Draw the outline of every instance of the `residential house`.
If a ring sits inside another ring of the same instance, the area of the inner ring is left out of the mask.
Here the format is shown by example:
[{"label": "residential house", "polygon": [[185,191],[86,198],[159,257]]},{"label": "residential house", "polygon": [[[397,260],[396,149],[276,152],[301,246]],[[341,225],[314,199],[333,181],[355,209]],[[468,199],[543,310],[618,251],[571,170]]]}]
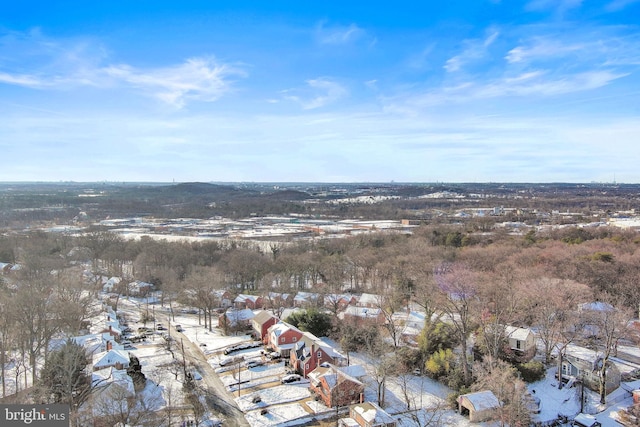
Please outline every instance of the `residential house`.
[{"label": "residential house", "polygon": [[357,306],[362,307],[375,308],[380,307],[382,299],[379,295],[364,293],[358,298]]},{"label": "residential house", "polygon": [[267,329],[268,342],[268,346],[274,351],[280,352],[283,358],[288,358],[291,350],[294,346],[302,337],[303,333],[293,326],[284,322],[278,322]]},{"label": "residential house", "polygon": [[417,341],[418,337],[423,329],[425,324],[426,313],[418,311],[410,311],[407,315],[404,321],[404,327],[401,332],[402,337],[403,341],[412,346],[417,346]]},{"label": "residential house", "polygon": [[362,403],[351,405],[349,409],[349,418],[344,418],[339,420],[339,426],[344,427],[396,427],[398,422],[388,413],[374,402],[365,402]]},{"label": "residential house", "polygon": [[105,337],[101,334],[89,334],[87,335],[72,337],[71,339],[75,344],[80,346],[84,349],[87,356],[91,358],[95,355],[110,349],[112,348],[107,348],[111,342],[110,347],[116,342],[111,340],[111,335],[106,335],[110,338],[105,340]]},{"label": "residential house", "polygon": [[125,369],[129,367],[130,359],[129,352],[122,350],[116,350],[112,349],[105,352],[99,353],[93,356],[93,370],[96,371],[102,369],[113,367],[118,370]]},{"label": "residential house", "polygon": [[357,324],[376,324],[380,325],[385,323],[385,316],[383,312],[380,308],[374,308],[359,306],[355,306],[349,305],[344,311],[338,314],[339,319]]},{"label": "residential house", "polygon": [[[595,351],[574,345],[568,345],[565,354],[563,357],[561,366],[562,378],[570,383],[577,380],[582,380],[585,386],[594,391],[599,391],[600,379],[599,372],[603,362],[603,356]],[[609,360],[606,365],[606,384],[605,386],[607,394],[618,388],[621,382],[621,372],[613,362]]]},{"label": "residential house", "polygon": [[234,300],[234,306],[238,309],[248,309],[252,310],[261,309],[263,306],[263,298],[260,296],[253,295],[239,294]]},{"label": "residential house", "polygon": [[458,405],[460,414],[468,414],[470,422],[482,422],[490,420],[496,416],[501,404],[493,392],[486,390],[460,395],[458,398]]},{"label": "residential house", "polygon": [[269,311],[259,310],[251,320],[251,324],[253,331],[254,336],[258,339],[262,340],[265,345],[268,341],[268,328],[277,323],[279,319]]},{"label": "residential house", "polygon": [[290,354],[290,362],[292,367],[300,374],[305,377],[317,367],[324,363],[341,365],[344,361],[344,357],[331,346],[324,342],[314,335],[308,332],[304,332],[301,337],[294,345]]},{"label": "residential house", "polygon": [[294,304],[294,295],[289,293],[285,293],[269,292],[263,299],[263,303],[265,308],[276,309],[288,307],[292,307]]},{"label": "residential house", "polygon": [[310,381],[310,389],[327,407],[344,406],[354,403],[361,403],[364,398],[364,384],[359,380],[343,371],[335,365],[324,364],[309,373],[308,377]]},{"label": "residential house", "polygon": [[238,330],[247,329],[251,328],[251,321],[254,316],[254,312],[250,309],[241,309],[229,308],[223,313],[218,317],[218,325],[225,330],[234,329]]},{"label": "residential house", "polygon": [[293,301],[294,307],[301,307],[305,308],[310,307],[317,307],[319,302],[321,298],[321,295],[317,293],[303,292],[298,292],[295,296]]},{"label": "residential house", "polygon": [[213,291],[214,296],[218,299],[219,303],[219,307],[225,309],[230,307],[233,305],[232,301],[232,297],[231,293],[227,290],[223,289],[219,289]]},{"label": "residential house", "polygon": [[137,280],[129,283],[127,288],[130,295],[135,296],[146,296],[154,290],[155,286],[150,283]]},{"label": "residential house", "polygon": [[583,337],[588,338],[597,337],[601,335],[600,330],[603,321],[608,315],[616,310],[611,304],[599,301],[594,302],[579,304],[578,309],[583,323],[580,327]]},{"label": "residential house", "polygon": [[535,336],[532,330],[528,328],[524,328],[509,326],[505,326],[505,332],[508,342],[507,348],[506,350],[512,358],[514,360],[520,363],[530,361],[536,355],[536,341]]},{"label": "residential house", "polygon": [[118,290],[119,285],[121,281],[121,277],[111,277],[103,284],[102,289],[103,291],[108,293],[115,292]]},{"label": "residential house", "polygon": [[357,300],[356,296],[348,294],[328,294],[324,296],[324,306],[330,310],[334,311],[343,311],[347,306],[356,304]]},{"label": "residential house", "polygon": [[[91,399],[84,404],[89,407],[88,411],[79,411],[81,418],[81,425],[90,425],[96,427],[109,427],[113,426],[113,418],[129,412],[130,408],[134,405],[135,391],[133,381],[125,370],[119,370],[111,368],[96,372],[92,376]],[[88,415],[87,419],[83,418]]]}]

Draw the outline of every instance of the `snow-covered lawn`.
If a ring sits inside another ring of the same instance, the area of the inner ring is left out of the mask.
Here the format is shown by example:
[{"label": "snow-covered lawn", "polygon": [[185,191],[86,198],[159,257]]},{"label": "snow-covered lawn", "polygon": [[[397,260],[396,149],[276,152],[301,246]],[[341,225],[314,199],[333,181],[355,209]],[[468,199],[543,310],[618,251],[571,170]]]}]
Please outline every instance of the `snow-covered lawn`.
[{"label": "snow-covered lawn", "polygon": [[[308,380],[295,383],[281,385],[257,391],[253,391],[246,394],[241,392],[241,396],[235,399],[240,409],[244,412],[268,406],[277,405],[294,402],[310,397],[309,384]],[[258,396],[262,401],[254,404],[253,400]]]},{"label": "snow-covered lawn", "polygon": [[248,412],[245,417],[251,426],[258,427],[277,426],[281,427],[299,425],[304,425],[310,422],[314,416],[310,414],[304,409],[300,403],[293,404],[283,405],[269,407],[266,414],[262,415],[260,410],[253,410]]},{"label": "snow-covered lawn", "polygon": [[[274,365],[267,365],[249,369],[241,370],[240,375],[240,381],[248,381],[241,384],[241,388],[253,387],[275,381],[279,381],[281,377],[285,374],[285,368],[283,363],[279,363]],[[237,390],[238,376],[236,370],[225,375],[220,375],[220,379],[225,385],[233,390]]]}]

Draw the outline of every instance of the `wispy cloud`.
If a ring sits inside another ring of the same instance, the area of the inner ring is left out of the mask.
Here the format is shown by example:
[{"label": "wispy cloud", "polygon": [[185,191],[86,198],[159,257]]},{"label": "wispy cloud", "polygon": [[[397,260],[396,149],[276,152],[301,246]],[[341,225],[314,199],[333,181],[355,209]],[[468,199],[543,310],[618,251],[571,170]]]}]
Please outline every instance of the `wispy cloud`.
[{"label": "wispy cloud", "polygon": [[288,90],[284,92],[284,98],[300,104],[303,109],[308,110],[323,107],[336,101],[346,96],[348,92],[346,88],[337,82],[324,77],[306,81],[307,87],[302,89],[292,90]]},{"label": "wispy cloud", "polygon": [[[244,71],[230,64],[219,63],[212,57],[197,57],[191,58],[180,64],[146,69],[140,69],[128,64],[108,64],[105,49],[98,44],[85,40],[52,40],[45,37],[38,30],[27,33],[12,33],[0,38],[0,83],[42,90],[90,86],[100,88],[122,87],[135,89],[145,95],[177,108],[183,108],[188,101],[213,102],[231,90],[234,77],[242,77],[246,75]],[[3,58],[2,47],[12,52],[28,51],[28,54],[9,59]],[[16,70],[29,67],[30,73],[22,73]]]},{"label": "wispy cloud", "polygon": [[182,108],[188,100],[195,100],[207,102],[215,101],[231,89],[231,76],[245,76],[244,72],[226,64],[218,64],[211,58],[191,58],[182,64],[170,67],[148,70],[139,70],[127,65],[108,66],[103,70],[107,75],[119,81],[137,88],[167,104],[177,107]]},{"label": "wispy cloud", "polygon": [[328,44],[333,45],[344,44],[352,42],[365,35],[365,31],[354,23],[347,26],[327,26],[325,21],[321,21],[316,27],[316,38],[320,44]]},{"label": "wispy cloud", "polygon": [[485,39],[470,39],[464,41],[464,47],[463,51],[447,60],[444,66],[444,69],[449,72],[455,72],[460,70],[465,65],[483,58],[486,56],[488,48],[493,44],[500,34],[498,30],[494,28],[490,28],[487,32]]}]

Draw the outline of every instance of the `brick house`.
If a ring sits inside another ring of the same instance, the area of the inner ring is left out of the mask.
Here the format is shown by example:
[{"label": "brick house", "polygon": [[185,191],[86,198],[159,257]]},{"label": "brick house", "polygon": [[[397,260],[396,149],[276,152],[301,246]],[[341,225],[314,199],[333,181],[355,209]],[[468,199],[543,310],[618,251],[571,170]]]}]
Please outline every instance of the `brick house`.
[{"label": "brick house", "polygon": [[332,347],[321,340],[309,332],[305,332],[295,345],[290,353],[290,362],[292,367],[305,378],[312,371],[322,364],[327,363],[339,365],[343,364],[344,357]]},{"label": "brick house", "polygon": [[252,310],[261,309],[263,305],[263,298],[259,296],[242,294],[239,294],[234,300],[234,304],[236,308],[241,309],[248,309]]},{"label": "brick house", "polygon": [[267,344],[268,340],[268,329],[279,321],[279,320],[276,316],[269,312],[264,310],[260,310],[251,320],[251,324],[253,331],[254,336],[258,339],[262,340],[263,344]]},{"label": "brick house", "polygon": [[268,340],[267,345],[274,351],[280,352],[283,358],[289,357],[290,351],[301,338],[303,333],[295,327],[284,322],[278,322],[268,328],[267,333]]},{"label": "brick house", "polygon": [[310,389],[327,407],[344,406],[354,403],[361,403],[364,398],[364,384],[357,379],[347,374],[334,365],[325,365],[317,368],[308,375],[310,382]]}]

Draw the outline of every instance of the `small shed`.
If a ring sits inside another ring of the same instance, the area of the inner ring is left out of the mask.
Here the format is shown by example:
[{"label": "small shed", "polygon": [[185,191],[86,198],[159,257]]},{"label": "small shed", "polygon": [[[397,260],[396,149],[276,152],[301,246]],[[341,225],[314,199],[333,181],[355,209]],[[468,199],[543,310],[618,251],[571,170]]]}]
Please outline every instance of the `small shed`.
[{"label": "small shed", "polygon": [[458,405],[460,414],[468,413],[471,422],[482,422],[492,419],[496,414],[501,405],[498,399],[493,392],[488,390],[460,395],[458,398]]}]

